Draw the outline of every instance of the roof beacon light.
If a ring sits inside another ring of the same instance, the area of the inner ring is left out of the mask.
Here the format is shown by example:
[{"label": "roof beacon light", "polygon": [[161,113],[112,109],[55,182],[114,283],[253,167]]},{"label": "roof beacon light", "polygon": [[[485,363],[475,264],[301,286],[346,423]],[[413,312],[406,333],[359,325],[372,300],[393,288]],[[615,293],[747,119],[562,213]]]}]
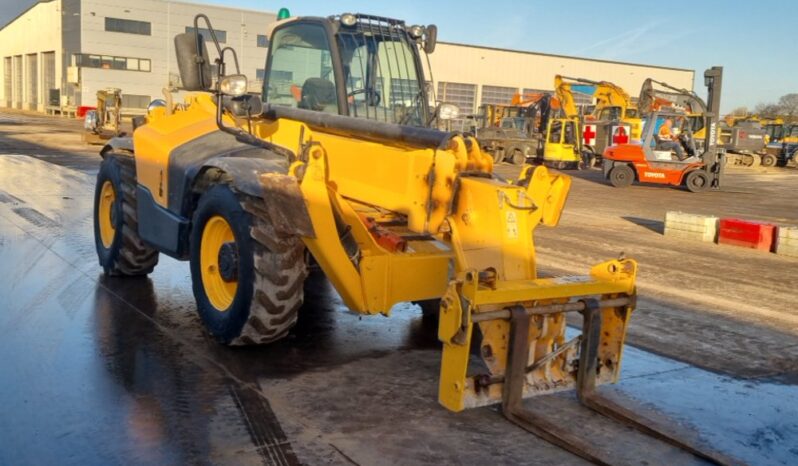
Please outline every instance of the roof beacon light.
[{"label": "roof beacon light", "polygon": [[351,27],[355,25],[357,21],[357,17],[353,14],[349,13],[345,13],[341,15],[340,20],[343,26]]},{"label": "roof beacon light", "polygon": [[290,18],[291,15],[289,10],[288,9],[288,8],[283,7],[278,11],[277,20],[281,20],[285,19]]}]

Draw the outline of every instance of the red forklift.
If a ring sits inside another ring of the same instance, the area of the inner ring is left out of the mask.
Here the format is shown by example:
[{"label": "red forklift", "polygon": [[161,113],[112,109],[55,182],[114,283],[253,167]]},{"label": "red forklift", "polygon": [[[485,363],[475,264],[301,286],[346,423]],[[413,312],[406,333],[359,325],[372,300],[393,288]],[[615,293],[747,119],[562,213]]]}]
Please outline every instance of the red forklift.
[{"label": "red forklift", "polygon": [[[640,144],[621,144],[608,147],[603,154],[603,169],[605,178],[615,187],[628,187],[634,182],[661,184],[686,187],[690,192],[699,192],[708,189],[719,189],[723,172],[724,150],[717,146],[717,135],[720,107],[720,94],[722,82],[722,67],[715,66],[705,71],[704,75],[708,93],[708,106],[701,103],[706,131],[704,141],[696,141],[692,133],[691,114],[696,111],[692,108],[690,114],[678,106],[663,107],[644,116],[644,127]],[[675,128],[679,129],[678,141],[687,157],[684,161],[677,159],[670,149],[660,148],[655,136],[666,119],[676,122]],[[641,95],[640,103],[652,97]],[[696,94],[684,91],[692,96]]]}]

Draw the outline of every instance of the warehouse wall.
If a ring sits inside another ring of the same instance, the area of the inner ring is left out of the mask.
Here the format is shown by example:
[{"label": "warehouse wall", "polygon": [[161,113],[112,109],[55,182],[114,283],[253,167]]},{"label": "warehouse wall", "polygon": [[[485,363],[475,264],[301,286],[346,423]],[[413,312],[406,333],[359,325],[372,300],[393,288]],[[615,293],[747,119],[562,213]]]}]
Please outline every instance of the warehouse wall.
[{"label": "warehouse wall", "polygon": [[[38,3],[0,31],[0,78],[3,82],[0,86],[0,105],[18,108],[43,111],[47,101],[50,83],[61,81],[61,63],[59,54],[55,52],[55,67],[45,65],[52,63],[53,52],[61,49],[61,14],[59,1]],[[45,73],[55,73],[46,77]]]},{"label": "warehouse wall", "polygon": [[[242,72],[252,81],[256,80],[257,70],[265,67],[266,48],[257,46],[257,34],[266,34],[266,27],[276,19],[274,14],[221,7],[155,0],[137,0],[133,7],[123,0],[82,0],[82,40],[81,50],[84,61],[89,54],[92,63],[96,63],[96,57],[113,57],[128,59],[135,63],[141,63],[140,70],[110,69],[106,67],[81,66],[81,80],[78,90],[83,105],[93,105],[97,90],[109,87],[119,87],[126,96],[125,107],[142,107],[142,103],[162,96],[161,89],[170,84],[178,84],[178,69],[174,52],[173,41],[175,35],[186,31],[186,27],[193,27],[193,18],[198,13],[205,13],[210,19],[215,30],[224,31],[225,43],[237,51]],[[106,17],[115,19],[139,21],[150,24],[150,35],[124,32],[111,32],[106,30]],[[217,56],[210,42],[208,48],[212,59]],[[228,73],[235,72],[232,63],[228,63]],[[259,87],[258,83],[253,82],[250,87]],[[141,59],[150,61],[146,67]],[[200,28],[207,27],[201,23]]]},{"label": "warehouse wall", "polygon": [[[202,12],[209,16],[215,29],[225,31],[225,44],[238,52],[242,72],[250,78],[252,91],[260,88],[259,74],[265,66],[266,44],[258,41],[258,35],[266,35],[268,26],[275,21],[275,14],[222,7],[161,0],[138,0],[132,3],[126,0],[46,0],[34,6],[0,31],[0,104],[42,110],[49,103],[53,86],[60,88],[60,105],[95,105],[97,90],[109,87],[121,88],[125,97],[124,106],[142,108],[152,99],[161,97],[163,87],[178,84],[178,72],[173,45],[174,36],[192,26],[194,14]],[[436,52],[430,56],[437,98],[458,104],[464,114],[473,112],[482,103],[505,103],[519,90],[552,90],[554,74],[560,74],[616,82],[635,97],[644,78],[652,77],[679,87],[692,88],[694,71],[569,57],[439,42]],[[121,32],[107,30],[106,17],[121,23],[144,26],[144,30]],[[79,66],[79,74],[68,73],[71,66]],[[79,82],[69,83],[68,76],[79,77]],[[30,74],[38,74],[38,80],[32,82]],[[42,76],[54,69],[54,76]]]},{"label": "warehouse wall", "polygon": [[[556,74],[599,80],[611,81],[625,89],[631,96],[636,97],[644,80],[651,77],[678,87],[693,89],[693,70],[678,69],[586,59],[447,43],[439,43],[430,59],[437,92],[454,90],[453,97],[465,102],[461,95],[474,92],[473,100],[475,107],[482,103],[484,97],[489,101],[504,98],[512,90],[553,90],[553,81]],[[476,109],[460,109],[467,113]]]}]

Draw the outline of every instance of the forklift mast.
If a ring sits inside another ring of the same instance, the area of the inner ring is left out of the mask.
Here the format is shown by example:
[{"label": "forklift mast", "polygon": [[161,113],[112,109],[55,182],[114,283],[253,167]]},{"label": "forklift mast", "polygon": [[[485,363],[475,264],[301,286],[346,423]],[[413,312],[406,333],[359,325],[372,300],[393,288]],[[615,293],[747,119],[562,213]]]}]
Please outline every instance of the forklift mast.
[{"label": "forklift mast", "polygon": [[705,85],[708,93],[707,100],[707,110],[705,116],[705,125],[708,129],[705,133],[705,151],[703,157],[706,169],[712,177],[711,186],[716,189],[720,187],[721,180],[723,169],[723,153],[717,146],[717,134],[720,115],[720,100],[722,85],[722,80],[723,68],[720,66],[713,66],[705,71],[704,76]]}]

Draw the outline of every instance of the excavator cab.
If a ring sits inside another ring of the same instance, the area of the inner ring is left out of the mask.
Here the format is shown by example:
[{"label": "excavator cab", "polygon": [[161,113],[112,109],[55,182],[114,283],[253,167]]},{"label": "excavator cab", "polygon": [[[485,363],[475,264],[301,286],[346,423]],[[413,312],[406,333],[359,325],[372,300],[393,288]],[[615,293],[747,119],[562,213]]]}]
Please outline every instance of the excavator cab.
[{"label": "excavator cab", "polygon": [[580,126],[578,120],[571,118],[550,118],[547,125],[546,133],[546,137],[543,154],[544,164],[558,168],[573,168],[582,162],[580,138]]}]

